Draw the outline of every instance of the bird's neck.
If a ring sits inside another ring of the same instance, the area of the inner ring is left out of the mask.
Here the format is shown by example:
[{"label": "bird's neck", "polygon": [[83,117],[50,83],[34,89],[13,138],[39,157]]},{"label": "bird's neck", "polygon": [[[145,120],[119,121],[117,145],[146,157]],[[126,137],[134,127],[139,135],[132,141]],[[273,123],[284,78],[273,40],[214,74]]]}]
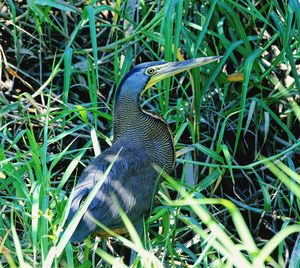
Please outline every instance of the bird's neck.
[{"label": "bird's neck", "polygon": [[115,104],[113,119],[113,126],[114,142],[122,140],[125,146],[127,141],[137,144],[141,149],[145,150],[154,163],[165,169],[169,173],[172,171],[175,159],[173,140],[171,133],[166,123],[160,118],[142,110],[140,106],[138,97],[126,96],[119,96]]}]

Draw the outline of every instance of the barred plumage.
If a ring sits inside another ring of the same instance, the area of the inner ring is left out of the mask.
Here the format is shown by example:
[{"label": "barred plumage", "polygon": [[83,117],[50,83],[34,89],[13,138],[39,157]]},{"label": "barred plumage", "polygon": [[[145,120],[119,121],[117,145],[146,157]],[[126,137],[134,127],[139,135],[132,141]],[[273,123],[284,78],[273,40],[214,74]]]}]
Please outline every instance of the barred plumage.
[{"label": "barred plumage", "polygon": [[108,167],[115,155],[119,153],[118,158],[103,184],[80,221],[72,237],[72,241],[81,241],[91,233],[97,233],[101,235],[105,233],[90,217],[90,216],[110,228],[122,232],[124,225],[119,214],[119,206],[123,209],[131,221],[135,224],[142,220],[144,214],[149,211],[152,198],[156,191],[158,174],[153,164],[158,165],[170,174],[174,168],[175,156],[174,146],[171,132],[163,119],[142,110],[139,103],[140,94],[146,89],[160,80],[188,69],[196,67],[216,60],[220,57],[209,57],[179,62],[153,62],[141,64],[135,67],[125,76],[120,84],[116,94],[113,121],[113,131],[114,136],[113,145],[95,158],[83,172],[70,196],[71,201],[70,210],[67,221],[70,222],[82,203],[93,188],[97,181]]}]

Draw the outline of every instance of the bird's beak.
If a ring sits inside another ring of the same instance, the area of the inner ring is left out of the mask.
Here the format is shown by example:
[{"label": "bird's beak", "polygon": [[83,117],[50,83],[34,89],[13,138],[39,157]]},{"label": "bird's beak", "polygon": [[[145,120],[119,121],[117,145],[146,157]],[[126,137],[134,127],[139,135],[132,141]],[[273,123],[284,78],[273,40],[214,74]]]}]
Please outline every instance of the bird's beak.
[{"label": "bird's beak", "polygon": [[184,71],[210,63],[220,59],[223,56],[213,56],[209,57],[204,57],[187,60],[174,62],[168,62],[158,65],[152,67],[155,69],[155,74],[151,76],[145,88],[146,89],[150,87],[156,83],[162,80],[175,75]]}]

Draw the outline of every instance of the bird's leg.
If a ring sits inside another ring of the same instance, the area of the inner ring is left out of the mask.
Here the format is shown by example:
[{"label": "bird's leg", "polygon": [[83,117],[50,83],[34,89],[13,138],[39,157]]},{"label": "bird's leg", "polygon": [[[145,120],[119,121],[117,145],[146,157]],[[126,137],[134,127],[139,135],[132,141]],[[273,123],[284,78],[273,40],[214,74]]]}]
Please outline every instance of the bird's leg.
[{"label": "bird's leg", "polygon": [[[143,218],[142,218],[138,220],[139,221],[135,223],[134,226],[139,237],[142,238],[143,232]],[[129,266],[131,266],[136,258],[137,256],[137,252],[131,249],[130,259]]]}]

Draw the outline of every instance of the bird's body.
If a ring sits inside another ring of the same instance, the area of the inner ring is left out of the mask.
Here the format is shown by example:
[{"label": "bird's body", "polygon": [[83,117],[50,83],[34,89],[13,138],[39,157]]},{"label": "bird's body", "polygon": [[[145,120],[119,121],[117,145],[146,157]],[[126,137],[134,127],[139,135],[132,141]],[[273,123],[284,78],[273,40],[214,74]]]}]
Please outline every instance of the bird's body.
[{"label": "bird's body", "polygon": [[124,225],[119,213],[119,205],[134,224],[143,218],[144,214],[148,212],[154,195],[157,189],[158,174],[153,165],[157,165],[168,173],[173,171],[175,159],[175,154],[172,136],[167,124],[160,118],[142,110],[139,103],[140,96],[143,91],[158,81],[187,69],[205,64],[215,60],[220,57],[210,57],[187,61],[171,63],[163,62],[154,62],[137,65],[125,76],[120,84],[116,94],[113,121],[113,128],[114,136],[113,145],[95,158],[83,172],[75,188],[71,194],[72,198],[67,223],[72,219],[83,201],[94,187],[97,181],[105,171],[118,153],[118,157],[103,184],[80,221],[72,237],[72,241],[82,242],[90,233],[104,234],[103,230],[92,220],[91,216],[112,230],[122,230]]},{"label": "bird's body", "polygon": [[[83,198],[87,196],[101,176],[119,152],[119,157],[115,162],[107,178],[104,182],[99,191],[88,208],[90,215],[112,230],[119,229],[124,226],[119,214],[118,205],[115,201],[116,198],[123,211],[124,211],[133,223],[140,219],[150,206],[153,190],[155,186],[157,175],[151,164],[151,159],[140,147],[133,143],[123,143],[121,139],[111,147],[106,150],[92,161],[90,165],[84,170],[78,182],[74,193],[76,197],[73,199],[72,206],[71,215],[77,211]],[[91,220],[89,216],[84,215],[77,228],[75,234],[72,238],[73,241],[82,241],[88,234],[100,231],[96,224]],[[144,178],[147,178],[142,185],[140,181]],[[139,193],[135,193],[138,186]]]}]

